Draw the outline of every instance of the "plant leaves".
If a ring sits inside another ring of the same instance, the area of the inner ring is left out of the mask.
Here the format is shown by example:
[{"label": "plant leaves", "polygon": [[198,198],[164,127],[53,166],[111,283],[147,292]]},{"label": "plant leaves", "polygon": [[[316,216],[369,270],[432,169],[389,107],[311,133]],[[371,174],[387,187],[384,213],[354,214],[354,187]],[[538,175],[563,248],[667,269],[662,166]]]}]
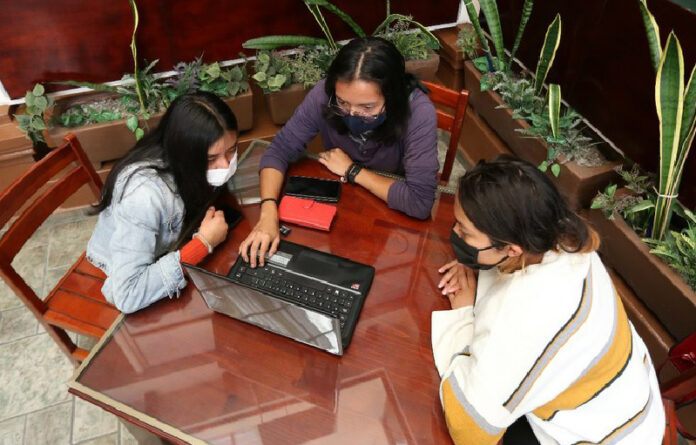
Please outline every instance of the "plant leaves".
[{"label": "plant leaves", "polygon": [[241,46],[246,49],[271,50],[281,47],[312,46],[329,46],[329,42],[327,40],[313,37],[296,35],[271,35],[248,40]]},{"label": "plant leaves", "polygon": [[127,127],[130,131],[135,132],[138,127],[138,118],[134,115],[130,115],[126,120],[126,125]]},{"label": "plant leaves", "polygon": [[647,36],[653,68],[657,72],[662,56],[662,48],[660,40],[659,28],[655,19],[648,9],[647,6],[646,0],[639,0],[639,6]]},{"label": "plant leaves", "polygon": [[486,19],[488,26],[496,52],[496,56],[498,59],[498,63],[497,70],[504,71],[507,65],[501,24],[497,5],[495,0],[479,0],[481,11],[482,11]]},{"label": "plant leaves", "polygon": [[366,37],[366,35],[362,28],[352,19],[352,17],[337,7],[326,0],[304,0],[306,3],[321,6],[328,10],[337,16],[343,21],[350,26],[353,31],[358,37],[362,38]]},{"label": "plant leaves", "polygon": [[510,71],[511,66],[518,49],[528,21],[531,15],[533,7],[534,0],[525,0],[522,9],[521,17],[513,47],[506,69],[506,71]]},{"label": "plant leaves", "polygon": [[551,125],[552,134],[555,139],[559,139],[559,124],[561,104],[561,89],[560,85],[556,84],[550,84],[549,87],[548,101],[549,115],[549,121]]},{"label": "plant leaves", "polygon": [[658,195],[672,195],[679,174],[675,169],[679,154],[679,137],[681,130],[684,102],[684,62],[680,44],[675,34],[671,32],[669,36],[658,68],[655,89],[656,106],[660,123],[660,157],[658,181],[658,194],[654,219],[652,237],[659,240],[663,239],[668,228],[672,203],[674,199]]},{"label": "plant leaves", "polygon": [[544,43],[540,53],[540,57],[537,66],[534,85],[535,94],[539,96],[548,73],[553,63],[557,49],[560,43],[562,27],[561,17],[558,13],[547,29]]},{"label": "plant leaves", "polygon": [[[479,19],[478,14],[472,0],[464,0],[464,3],[467,10],[468,15],[478,39],[482,49],[489,57],[493,57],[489,46],[488,41],[481,28]],[[482,72],[488,71],[487,65],[484,70],[480,69],[477,65],[477,69]]]},{"label": "plant leaves", "polygon": [[556,177],[558,177],[560,173],[561,169],[561,167],[559,164],[555,163],[551,166],[551,168],[552,174]]},{"label": "plant leaves", "polygon": [[144,135],[144,130],[141,128],[137,128],[135,131],[135,136],[137,141],[139,141]]}]

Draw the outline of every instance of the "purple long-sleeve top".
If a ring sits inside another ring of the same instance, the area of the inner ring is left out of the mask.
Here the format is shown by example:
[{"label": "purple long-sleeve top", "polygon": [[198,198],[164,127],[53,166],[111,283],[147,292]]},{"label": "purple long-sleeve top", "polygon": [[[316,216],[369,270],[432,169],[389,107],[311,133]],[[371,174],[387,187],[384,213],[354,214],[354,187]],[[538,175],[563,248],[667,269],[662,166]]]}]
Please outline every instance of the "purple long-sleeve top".
[{"label": "purple long-sleeve top", "polygon": [[260,161],[260,169],[273,168],[285,173],[289,163],[298,158],[312,139],[319,133],[325,149],[340,148],[353,160],[371,169],[394,173],[405,176],[405,182],[396,181],[389,188],[387,199],[388,206],[416,218],[425,219],[430,215],[437,187],[437,175],[439,168],[437,156],[437,120],[434,106],[426,94],[417,89],[411,94],[410,105],[411,114],[405,136],[393,145],[387,145],[370,140],[359,142],[349,134],[341,134],[329,124],[324,115],[328,100],[322,80],[313,87],[291,118],[275,136]]}]

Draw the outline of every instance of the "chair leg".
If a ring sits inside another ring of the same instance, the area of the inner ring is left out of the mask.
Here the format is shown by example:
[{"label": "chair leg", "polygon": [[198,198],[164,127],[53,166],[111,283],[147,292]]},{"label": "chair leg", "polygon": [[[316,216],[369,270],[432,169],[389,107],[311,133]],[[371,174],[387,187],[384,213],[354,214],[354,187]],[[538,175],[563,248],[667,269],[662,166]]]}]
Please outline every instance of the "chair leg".
[{"label": "chair leg", "polygon": [[43,324],[47,332],[71,361],[76,368],[82,360],[74,355],[79,348],[77,346],[72,340],[64,329],[46,323]]},{"label": "chair leg", "polygon": [[663,403],[665,410],[665,418],[666,422],[665,429],[665,434],[663,442],[663,445],[678,445],[678,438],[676,416],[675,406],[673,401],[663,398]]}]

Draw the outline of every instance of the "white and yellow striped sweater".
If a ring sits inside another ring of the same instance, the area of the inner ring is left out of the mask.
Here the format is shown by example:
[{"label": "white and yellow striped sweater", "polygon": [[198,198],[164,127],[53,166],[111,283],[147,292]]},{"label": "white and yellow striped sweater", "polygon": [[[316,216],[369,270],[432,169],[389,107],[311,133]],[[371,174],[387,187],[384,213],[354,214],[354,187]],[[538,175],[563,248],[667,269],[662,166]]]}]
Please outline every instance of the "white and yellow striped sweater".
[{"label": "white and yellow striped sweater", "polygon": [[659,445],[664,432],[664,413],[655,373],[646,347],[629,322],[621,302],[597,253],[577,254],[547,252],[541,263],[511,274],[500,273],[495,270],[479,272],[476,305],[454,310],[433,312],[432,317],[432,338],[435,363],[442,378],[440,396],[450,434],[456,444],[495,445],[508,426],[521,416],[526,416],[541,445],[617,444],[628,445]]}]

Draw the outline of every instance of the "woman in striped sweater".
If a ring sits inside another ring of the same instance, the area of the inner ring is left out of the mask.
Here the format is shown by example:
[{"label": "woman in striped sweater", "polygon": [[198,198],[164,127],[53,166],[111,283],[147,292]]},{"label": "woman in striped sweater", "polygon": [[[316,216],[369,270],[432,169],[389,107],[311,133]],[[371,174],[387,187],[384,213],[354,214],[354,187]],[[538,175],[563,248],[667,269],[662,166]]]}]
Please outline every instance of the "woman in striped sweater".
[{"label": "woman in striped sweater", "polygon": [[[655,373],[646,347],[630,323],[609,276],[596,252],[599,243],[597,234],[568,208],[549,179],[531,164],[505,156],[491,162],[481,162],[460,180],[451,240],[456,260],[442,267],[440,289],[449,299],[453,310],[432,313],[432,338],[435,363],[442,380],[440,394],[448,428],[456,444],[496,444],[510,426],[525,418],[541,445],[612,444],[660,445],[664,430],[664,414]],[[505,445],[527,443],[519,438],[509,438]]]}]

